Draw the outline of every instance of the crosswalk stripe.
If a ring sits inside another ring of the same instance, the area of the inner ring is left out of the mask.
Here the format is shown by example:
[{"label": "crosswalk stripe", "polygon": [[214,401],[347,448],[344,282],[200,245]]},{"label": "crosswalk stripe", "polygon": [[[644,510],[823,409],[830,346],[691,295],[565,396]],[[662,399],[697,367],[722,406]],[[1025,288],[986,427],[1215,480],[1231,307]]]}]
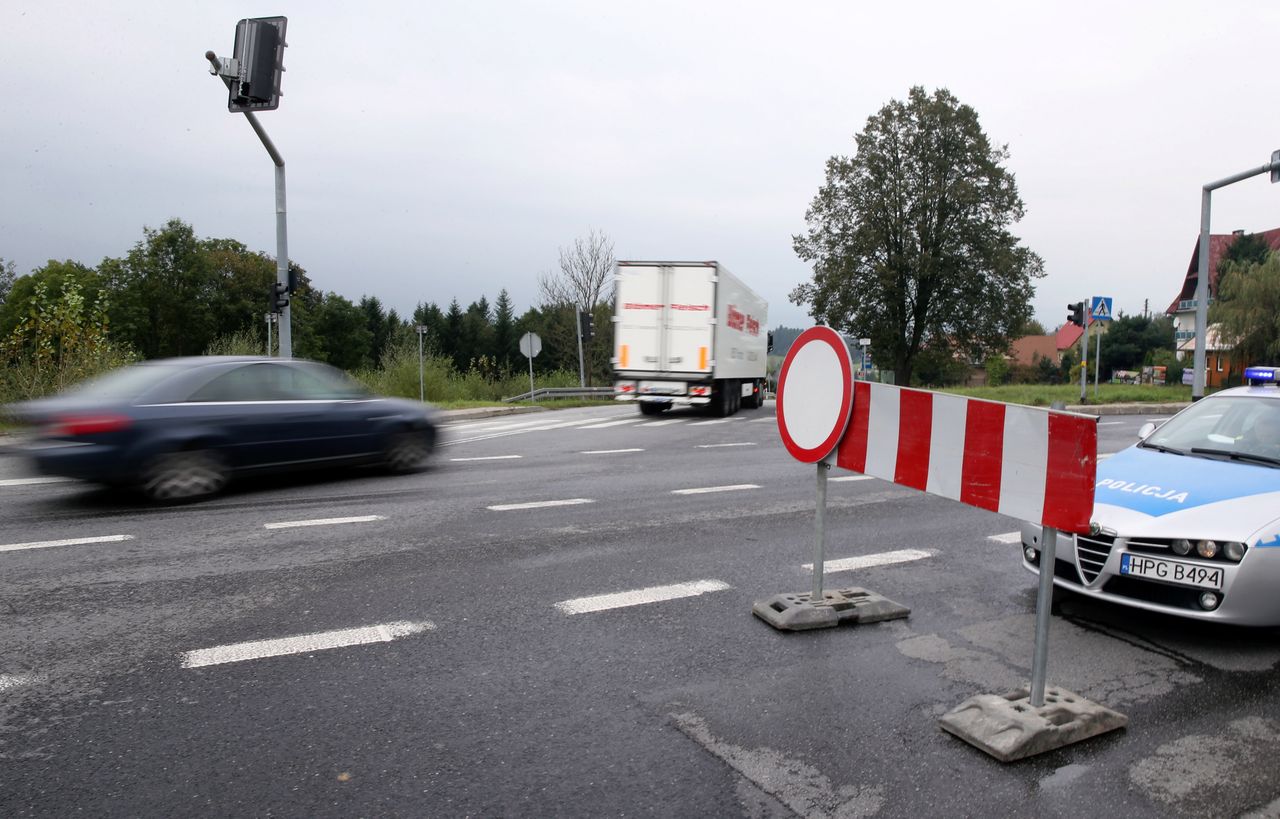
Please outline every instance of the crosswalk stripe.
[{"label": "crosswalk stripe", "polygon": [[[836,572],[849,571],[902,563],[924,559],[934,556],[936,552],[931,550],[906,549],[882,553],[841,559],[824,561],[824,575]],[[803,568],[813,571],[813,563],[804,564]]]},{"label": "crosswalk stripe", "polygon": [[614,593],[577,598],[556,603],[555,607],[567,615],[581,614],[697,596],[712,592],[730,589],[728,584],[718,580],[708,579],[702,580]]}]

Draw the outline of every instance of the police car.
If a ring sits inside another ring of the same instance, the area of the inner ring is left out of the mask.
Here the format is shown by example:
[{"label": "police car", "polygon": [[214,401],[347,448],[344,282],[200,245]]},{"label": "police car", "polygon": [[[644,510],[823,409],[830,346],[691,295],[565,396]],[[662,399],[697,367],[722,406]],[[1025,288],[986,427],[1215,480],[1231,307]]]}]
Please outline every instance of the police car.
[{"label": "police car", "polygon": [[[1280,625],[1280,388],[1280,367],[1249,367],[1244,374],[1249,385],[1221,391],[1196,402],[1158,427],[1149,423],[1139,431],[1140,442],[1098,463],[1093,521],[1088,535],[1058,534],[1054,585],[1091,597],[1143,609],[1197,619],[1252,625]],[[1034,523],[1022,525],[1023,567],[1039,574],[1042,528]]]}]

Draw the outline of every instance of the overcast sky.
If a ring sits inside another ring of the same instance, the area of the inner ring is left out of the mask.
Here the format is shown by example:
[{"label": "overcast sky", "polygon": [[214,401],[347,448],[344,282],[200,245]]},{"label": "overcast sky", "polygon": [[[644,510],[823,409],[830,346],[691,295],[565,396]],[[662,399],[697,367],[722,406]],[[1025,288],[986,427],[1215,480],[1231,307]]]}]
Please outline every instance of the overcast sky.
[{"label": "overcast sky", "polygon": [[[406,316],[419,301],[467,303],[508,289],[519,313],[536,301],[538,274],[557,268],[558,249],[595,228],[611,236],[620,259],[718,259],[770,301],[769,326],[813,324],[787,294],[811,274],[791,248],[831,155],[850,155],[868,116],[915,85],[946,88],[974,108],[991,140],[1005,144],[1028,214],[1014,232],[1045,259],[1047,276],[1036,284],[1035,314],[1050,329],[1062,322],[1068,300],[1112,295],[1117,312],[1163,311],[1176,297],[1199,230],[1201,185],[1267,163],[1279,143],[1275,39],[1280,33],[1278,2],[933,3],[621,2],[73,2],[12,0],[0,16],[5,95],[0,133],[0,255],[24,274],[54,258],[94,265],[127,252],[149,228],[182,218],[202,237],[233,238],[275,255],[273,165],[243,116],[227,112],[225,86],[206,71],[205,50],[230,55],[237,19],[281,15],[289,19],[281,108],[258,116],[287,162],[289,253],[319,287],[356,300],[369,293]],[[1214,233],[1280,227],[1280,188],[1261,176],[1216,192]]]}]

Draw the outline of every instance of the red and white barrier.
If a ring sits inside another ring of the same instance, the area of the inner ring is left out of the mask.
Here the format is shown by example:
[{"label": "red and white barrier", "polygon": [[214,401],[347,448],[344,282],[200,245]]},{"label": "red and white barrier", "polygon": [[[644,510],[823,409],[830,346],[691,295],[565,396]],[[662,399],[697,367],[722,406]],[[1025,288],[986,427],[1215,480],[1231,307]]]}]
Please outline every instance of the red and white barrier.
[{"label": "red and white barrier", "polygon": [[837,449],[836,467],[869,475],[999,513],[1069,532],[1087,533],[1093,506],[1096,459],[1096,421],[1093,417],[866,382],[855,383],[852,416]]}]

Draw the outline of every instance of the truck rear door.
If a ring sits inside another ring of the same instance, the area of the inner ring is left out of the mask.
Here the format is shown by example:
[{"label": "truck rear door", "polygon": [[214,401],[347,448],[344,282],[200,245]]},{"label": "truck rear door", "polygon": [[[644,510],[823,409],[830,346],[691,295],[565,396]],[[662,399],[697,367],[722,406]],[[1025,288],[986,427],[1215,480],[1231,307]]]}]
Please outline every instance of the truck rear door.
[{"label": "truck rear door", "polygon": [[712,265],[619,265],[617,286],[618,322],[615,328],[617,370],[632,373],[708,373],[711,368],[712,325],[716,268]]}]

